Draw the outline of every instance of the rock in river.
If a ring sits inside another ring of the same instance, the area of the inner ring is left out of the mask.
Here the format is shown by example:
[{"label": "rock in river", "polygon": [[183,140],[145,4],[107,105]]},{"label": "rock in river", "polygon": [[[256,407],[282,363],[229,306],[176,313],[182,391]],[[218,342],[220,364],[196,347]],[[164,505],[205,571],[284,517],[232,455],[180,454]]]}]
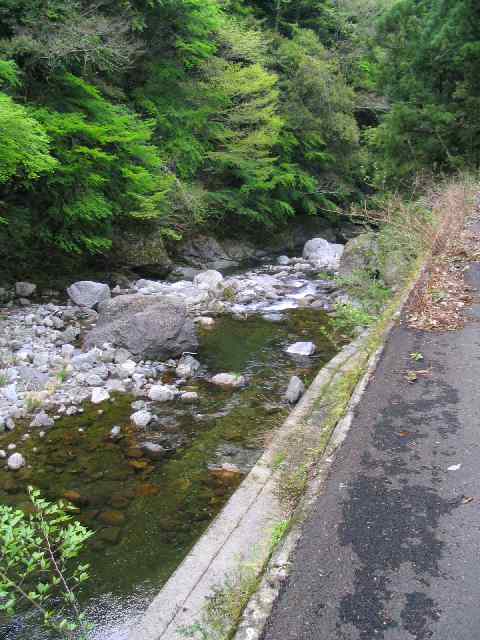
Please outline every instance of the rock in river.
[{"label": "rock in river", "polygon": [[146,427],[151,421],[153,417],[149,411],[145,410],[141,410],[136,412],[130,416],[132,422],[138,427]]},{"label": "rock in river", "polygon": [[225,387],[238,388],[246,385],[246,380],[244,376],[237,374],[225,373],[221,373],[212,377],[211,382],[216,385]]},{"label": "rock in river", "polygon": [[294,404],[298,401],[303,394],[305,390],[303,382],[296,376],[292,376],[289,382],[285,397],[289,403]]},{"label": "rock in river", "polygon": [[106,284],[89,281],[78,281],[67,288],[67,293],[71,300],[77,305],[89,308],[93,308],[102,302],[109,300],[111,296],[110,287]]},{"label": "rock in river", "polygon": [[343,245],[337,244],[333,244],[322,238],[314,238],[305,244],[303,252],[303,257],[307,260],[313,263],[319,268],[325,268],[334,270],[338,268],[341,257],[344,249]]},{"label": "rock in river", "polygon": [[16,471],[22,468],[26,463],[25,458],[20,453],[16,452],[9,456],[7,460],[7,465],[8,469],[12,471]]},{"label": "rock in river", "polygon": [[287,353],[291,355],[310,356],[314,354],[316,349],[314,342],[296,342],[289,346],[286,350]]},{"label": "rock in river", "polygon": [[132,354],[146,358],[164,360],[181,355],[184,351],[193,351],[197,345],[197,339],[193,322],[187,315],[187,308],[183,301],[173,296],[132,294],[119,296],[101,305],[98,324],[86,337],[86,346],[101,345],[106,342],[129,350]]}]

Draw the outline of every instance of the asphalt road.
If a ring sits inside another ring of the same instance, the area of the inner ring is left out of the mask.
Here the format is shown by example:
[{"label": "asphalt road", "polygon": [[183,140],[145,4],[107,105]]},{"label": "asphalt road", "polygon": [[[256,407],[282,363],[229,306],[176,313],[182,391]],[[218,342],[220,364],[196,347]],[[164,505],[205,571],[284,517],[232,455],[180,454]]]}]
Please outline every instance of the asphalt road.
[{"label": "asphalt road", "polygon": [[[480,304],[475,304],[470,311],[473,320],[457,332],[419,333],[400,326],[393,330],[378,369],[357,409],[352,428],[333,465],[324,494],[319,497],[302,533],[293,561],[293,567],[265,631],[263,640],[427,640],[480,640],[480,323]],[[406,370],[432,370],[412,384],[404,380]],[[480,292],[480,267],[473,265],[468,276],[472,285]],[[409,353],[423,353],[424,360],[412,363]]]}]

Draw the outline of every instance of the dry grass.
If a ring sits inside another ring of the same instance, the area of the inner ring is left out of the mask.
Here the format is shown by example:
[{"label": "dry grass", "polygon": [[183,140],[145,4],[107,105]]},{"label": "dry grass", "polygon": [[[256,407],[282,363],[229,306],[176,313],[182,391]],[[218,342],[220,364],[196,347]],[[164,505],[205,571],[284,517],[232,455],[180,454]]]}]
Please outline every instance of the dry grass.
[{"label": "dry grass", "polygon": [[429,256],[417,285],[411,295],[406,310],[407,323],[413,328],[425,330],[454,330],[460,328],[465,322],[464,309],[472,300],[469,286],[465,282],[464,274],[469,262],[477,258],[479,235],[467,227],[467,219],[475,214],[475,200],[478,193],[478,186],[467,179],[447,185],[434,199],[432,209],[434,216],[438,222],[437,228],[430,241]]}]

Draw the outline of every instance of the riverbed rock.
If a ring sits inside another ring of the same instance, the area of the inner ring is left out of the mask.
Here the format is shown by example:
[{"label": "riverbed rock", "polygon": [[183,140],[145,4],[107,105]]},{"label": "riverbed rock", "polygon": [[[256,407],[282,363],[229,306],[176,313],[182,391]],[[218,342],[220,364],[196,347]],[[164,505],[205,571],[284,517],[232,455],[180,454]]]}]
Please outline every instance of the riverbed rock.
[{"label": "riverbed rock", "polygon": [[216,375],[211,378],[211,383],[218,386],[234,388],[238,388],[242,387],[246,385],[246,381],[245,377],[239,374],[229,373],[221,373]]},{"label": "riverbed rock", "polygon": [[86,346],[101,345],[106,342],[128,349],[132,354],[151,359],[165,360],[172,357],[177,357],[186,351],[194,351],[198,344],[193,321],[187,317],[187,308],[184,302],[173,296],[160,297],[134,294],[119,296],[101,305],[99,319],[96,327],[87,334],[85,342]]},{"label": "riverbed rock", "polygon": [[218,292],[221,290],[224,279],[222,274],[218,271],[214,270],[207,270],[196,275],[193,281],[194,285],[199,288],[207,290],[213,292]]},{"label": "riverbed rock", "polygon": [[97,387],[92,390],[91,395],[91,402],[94,404],[99,404],[109,399],[110,395],[107,389],[101,387]]},{"label": "riverbed rock", "polygon": [[36,291],[37,285],[32,283],[26,282],[16,282],[15,285],[15,292],[17,297],[22,298],[30,298]]},{"label": "riverbed rock", "polygon": [[305,387],[303,383],[298,376],[292,376],[289,382],[285,395],[286,400],[291,404],[296,404],[305,391]]},{"label": "riverbed rock", "polygon": [[375,234],[367,231],[348,241],[341,256],[339,266],[339,275],[343,277],[348,277],[358,271],[365,272],[374,275],[379,271],[380,267],[378,241]]},{"label": "riverbed rock", "polygon": [[156,443],[150,442],[145,442],[141,444],[141,448],[144,455],[148,458],[152,460],[158,460],[162,459],[165,455],[167,451],[164,447]]},{"label": "riverbed rock", "polygon": [[70,287],[67,288],[67,294],[72,301],[79,306],[90,308],[95,308],[101,303],[109,300],[111,296],[110,287],[106,284],[90,281],[81,281],[73,283]]},{"label": "riverbed rock", "polygon": [[158,402],[165,402],[173,400],[175,397],[175,391],[170,387],[166,385],[155,385],[150,388],[148,393],[148,397],[152,400]]},{"label": "riverbed rock", "polygon": [[21,453],[15,452],[8,457],[7,462],[7,466],[9,470],[13,471],[17,471],[24,467],[26,463],[25,459]]},{"label": "riverbed rock", "polygon": [[34,418],[30,424],[30,427],[46,428],[54,426],[54,420],[44,411],[37,413]]},{"label": "riverbed rock", "polygon": [[287,353],[291,355],[310,356],[314,354],[316,350],[316,345],[312,342],[296,342],[289,346],[286,350]]},{"label": "riverbed rock", "polygon": [[148,411],[143,409],[136,412],[129,417],[135,426],[142,428],[146,427],[150,423],[153,418],[152,414]]},{"label": "riverbed rock", "polygon": [[323,268],[333,270],[338,269],[340,259],[344,249],[343,245],[331,243],[322,238],[314,238],[305,244],[303,252],[303,258],[313,263],[318,268]]},{"label": "riverbed rock", "polygon": [[182,356],[176,368],[176,374],[178,377],[187,379],[193,377],[200,368],[200,363],[192,356],[187,354],[187,355]]},{"label": "riverbed rock", "polygon": [[215,321],[213,318],[205,316],[201,316],[196,319],[196,322],[203,328],[211,328],[215,325]]},{"label": "riverbed rock", "polygon": [[180,400],[187,403],[191,403],[196,402],[199,398],[199,396],[197,392],[184,392],[180,394]]}]

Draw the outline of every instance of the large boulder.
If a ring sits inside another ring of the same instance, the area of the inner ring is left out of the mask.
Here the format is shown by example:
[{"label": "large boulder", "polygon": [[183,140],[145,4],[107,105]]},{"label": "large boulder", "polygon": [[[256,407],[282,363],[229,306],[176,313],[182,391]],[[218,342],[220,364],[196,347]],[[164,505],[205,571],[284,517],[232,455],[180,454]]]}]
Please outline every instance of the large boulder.
[{"label": "large boulder", "polygon": [[340,258],[339,273],[342,277],[348,277],[357,271],[367,272],[371,274],[376,274],[380,268],[378,239],[375,234],[367,231],[348,241]]},{"label": "large boulder", "polygon": [[334,270],[338,269],[339,263],[344,249],[343,245],[331,243],[323,238],[315,238],[310,240],[305,244],[303,252],[303,258],[313,263],[316,267]]},{"label": "large boulder", "polygon": [[90,308],[96,307],[101,303],[109,300],[111,296],[110,287],[106,284],[90,281],[78,281],[67,288],[67,294],[73,302],[79,306]]},{"label": "large boulder", "polygon": [[87,334],[85,341],[87,348],[108,343],[128,349],[132,354],[146,358],[162,360],[180,356],[183,352],[195,350],[198,344],[193,321],[187,315],[186,303],[176,297],[133,294],[119,296],[101,305],[97,326]]},{"label": "large boulder", "polygon": [[35,293],[37,288],[36,284],[31,283],[27,282],[16,282],[15,285],[15,292],[18,297],[23,298],[28,298]]}]

